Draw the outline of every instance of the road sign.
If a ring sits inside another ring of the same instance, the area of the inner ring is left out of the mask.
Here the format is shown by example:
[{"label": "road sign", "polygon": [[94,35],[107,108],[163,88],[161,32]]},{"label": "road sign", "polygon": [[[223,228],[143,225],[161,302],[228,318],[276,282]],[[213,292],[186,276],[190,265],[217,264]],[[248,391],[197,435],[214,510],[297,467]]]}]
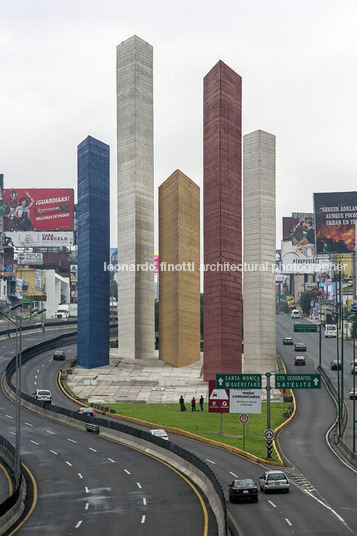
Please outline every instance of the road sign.
[{"label": "road sign", "polygon": [[262,389],[262,374],[216,374],[216,389]]},{"label": "road sign", "polygon": [[275,435],[274,430],[272,429],[265,429],[264,432],[264,440],[268,441],[272,441],[274,439]]},{"label": "road sign", "polygon": [[247,414],[240,414],[239,417],[239,423],[242,424],[248,424],[249,422],[249,415]]},{"label": "road sign", "polygon": [[[261,409],[262,389],[229,389],[230,403],[230,413],[250,413],[261,414]],[[220,392],[223,390],[217,390]]]},{"label": "road sign", "polygon": [[319,327],[315,324],[301,324],[295,323],[294,326],[294,332],[317,332],[317,327]]},{"label": "road sign", "polygon": [[230,393],[228,389],[226,390],[220,389],[216,389],[215,384],[215,380],[209,380],[209,391],[208,408],[208,412],[226,413],[230,413]]},{"label": "road sign", "polygon": [[280,389],[280,392],[285,396],[288,392],[290,390],[286,389]]},{"label": "road sign", "polygon": [[319,389],[321,388],[321,376],[318,374],[275,374],[275,389],[298,389],[302,388]]}]

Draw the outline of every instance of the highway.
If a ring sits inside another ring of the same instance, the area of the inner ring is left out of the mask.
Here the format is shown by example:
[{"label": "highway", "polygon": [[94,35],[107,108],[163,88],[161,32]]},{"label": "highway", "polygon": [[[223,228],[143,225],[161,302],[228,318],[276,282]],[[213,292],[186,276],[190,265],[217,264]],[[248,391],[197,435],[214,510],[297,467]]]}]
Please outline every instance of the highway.
[{"label": "highway", "polygon": [[[57,536],[68,534],[124,535],[135,534],[156,535],[160,532],[172,536],[176,535],[178,526],[183,534],[192,536],[205,535],[205,517],[200,495],[188,481],[170,467],[153,457],[115,442],[61,425],[23,410],[21,414],[21,459],[31,470],[37,483],[38,499],[34,512],[16,533],[29,535],[42,533]],[[0,400],[0,424],[2,435],[14,443],[15,429],[15,405],[2,394]],[[51,376],[61,364],[48,355],[40,357],[39,373],[31,374],[29,369],[35,365],[30,362],[24,366],[22,378],[25,386],[29,376],[32,382],[47,382],[47,373]],[[14,339],[0,341],[1,357],[0,366],[2,374],[11,355],[13,356]],[[53,334],[23,335],[23,348]],[[210,517],[211,534],[216,524]],[[188,515],[182,516],[182,510]]]},{"label": "highway", "polygon": [[[146,516],[145,534],[151,534],[149,521],[154,524],[155,515],[143,505],[140,489],[155,491],[154,482],[160,481],[160,486],[170,480],[165,471],[159,481],[147,458],[140,454],[140,474],[142,478],[127,479],[128,473],[137,475],[138,460],[122,464],[123,455],[118,456],[118,445],[109,445],[98,437],[66,429],[56,424],[57,430],[49,427],[44,420],[31,415],[32,422],[28,416],[23,423],[23,453],[29,466],[34,468],[41,491],[36,509],[19,534],[31,534],[30,527],[36,528],[37,512],[51,512],[53,524],[57,518],[58,496],[63,504],[69,505],[63,516],[58,534],[71,534],[62,529],[71,530],[81,522],[75,531],[76,535],[89,522],[91,527],[99,524],[107,505],[109,519],[126,517],[128,532],[141,528],[141,516]],[[338,535],[357,534],[357,507],[356,474],[339,461],[326,444],[325,436],[336,415],[335,405],[324,386],[321,390],[295,390],[299,407],[296,419],[278,437],[285,455],[286,471],[292,482],[290,494],[260,494],[258,504],[228,504],[229,514],[244,536],[264,534]],[[257,464],[220,449],[170,434],[170,439],[198,455],[210,465],[219,479],[228,499],[227,486],[235,477],[251,477],[257,482],[267,464]],[[277,347],[286,363],[288,372],[299,373],[315,372],[312,365],[318,361],[318,334],[300,334],[297,340],[307,343],[307,367],[294,367],[294,347],[281,345],[283,336],[297,337],[293,332],[293,320],[286,316],[277,316]],[[163,534],[190,534],[182,529],[181,519],[178,532],[171,521],[171,509],[187,513],[184,517],[192,524],[191,516],[197,516],[197,526],[192,534],[202,534],[202,513],[194,507],[195,498],[175,483],[178,490],[178,498],[172,498],[172,485],[154,501],[161,514],[163,502],[170,515],[165,519],[172,531]],[[25,366],[23,377],[23,391],[30,392],[36,387],[47,387],[54,384],[55,371],[64,363],[53,361],[51,352],[35,358]],[[329,363],[337,342],[333,339],[323,339],[323,360]],[[67,407],[74,406],[53,388],[54,402]],[[113,476],[113,467],[122,475],[121,486]],[[58,483],[55,476],[63,471],[67,476]],[[34,438],[34,430],[41,430],[41,442]],[[105,534],[116,534],[109,525]],[[92,501],[88,500],[86,489],[91,490]],[[69,356],[74,347],[64,348]],[[135,488],[135,480],[140,482],[141,488]],[[132,453],[125,455],[125,459],[132,459]],[[69,474],[72,478],[68,486]],[[102,499],[98,500],[97,492]]]}]

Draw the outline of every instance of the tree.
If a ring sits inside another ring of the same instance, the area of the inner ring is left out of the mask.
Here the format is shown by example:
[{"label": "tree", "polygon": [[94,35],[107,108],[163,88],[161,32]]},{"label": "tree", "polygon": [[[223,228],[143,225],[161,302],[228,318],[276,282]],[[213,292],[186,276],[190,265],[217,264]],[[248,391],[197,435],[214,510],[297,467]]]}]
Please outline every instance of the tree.
[{"label": "tree", "polygon": [[300,298],[300,305],[303,313],[304,313],[309,316],[311,305],[311,300],[313,299],[314,295],[312,291],[306,291],[301,293]]}]

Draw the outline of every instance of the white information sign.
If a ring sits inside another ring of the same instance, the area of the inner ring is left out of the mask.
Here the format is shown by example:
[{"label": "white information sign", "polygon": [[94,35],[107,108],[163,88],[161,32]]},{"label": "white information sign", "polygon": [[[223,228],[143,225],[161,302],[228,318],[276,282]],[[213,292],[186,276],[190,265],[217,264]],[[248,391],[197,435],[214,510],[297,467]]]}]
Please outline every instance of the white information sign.
[{"label": "white information sign", "polygon": [[242,413],[261,414],[261,407],[262,389],[241,389],[237,390],[233,389],[230,389],[230,413]]}]

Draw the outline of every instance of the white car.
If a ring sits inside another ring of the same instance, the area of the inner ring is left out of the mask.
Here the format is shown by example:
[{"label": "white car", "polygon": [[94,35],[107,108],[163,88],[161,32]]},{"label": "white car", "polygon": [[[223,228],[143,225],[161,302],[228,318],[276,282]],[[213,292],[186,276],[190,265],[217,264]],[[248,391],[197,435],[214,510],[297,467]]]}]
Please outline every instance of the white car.
[{"label": "white car", "polygon": [[259,479],[260,490],[264,491],[265,494],[268,491],[274,491],[282,490],[288,493],[290,485],[289,486],[289,481],[286,475],[283,471],[276,470],[266,471]]},{"label": "white car", "polygon": [[162,439],[167,440],[169,439],[167,434],[165,430],[161,429],[151,429],[150,432],[153,435]]},{"label": "white car", "polygon": [[35,396],[36,400],[42,401],[46,402],[51,403],[52,399],[52,395],[50,390],[42,389],[37,389],[35,393],[33,393]]}]

